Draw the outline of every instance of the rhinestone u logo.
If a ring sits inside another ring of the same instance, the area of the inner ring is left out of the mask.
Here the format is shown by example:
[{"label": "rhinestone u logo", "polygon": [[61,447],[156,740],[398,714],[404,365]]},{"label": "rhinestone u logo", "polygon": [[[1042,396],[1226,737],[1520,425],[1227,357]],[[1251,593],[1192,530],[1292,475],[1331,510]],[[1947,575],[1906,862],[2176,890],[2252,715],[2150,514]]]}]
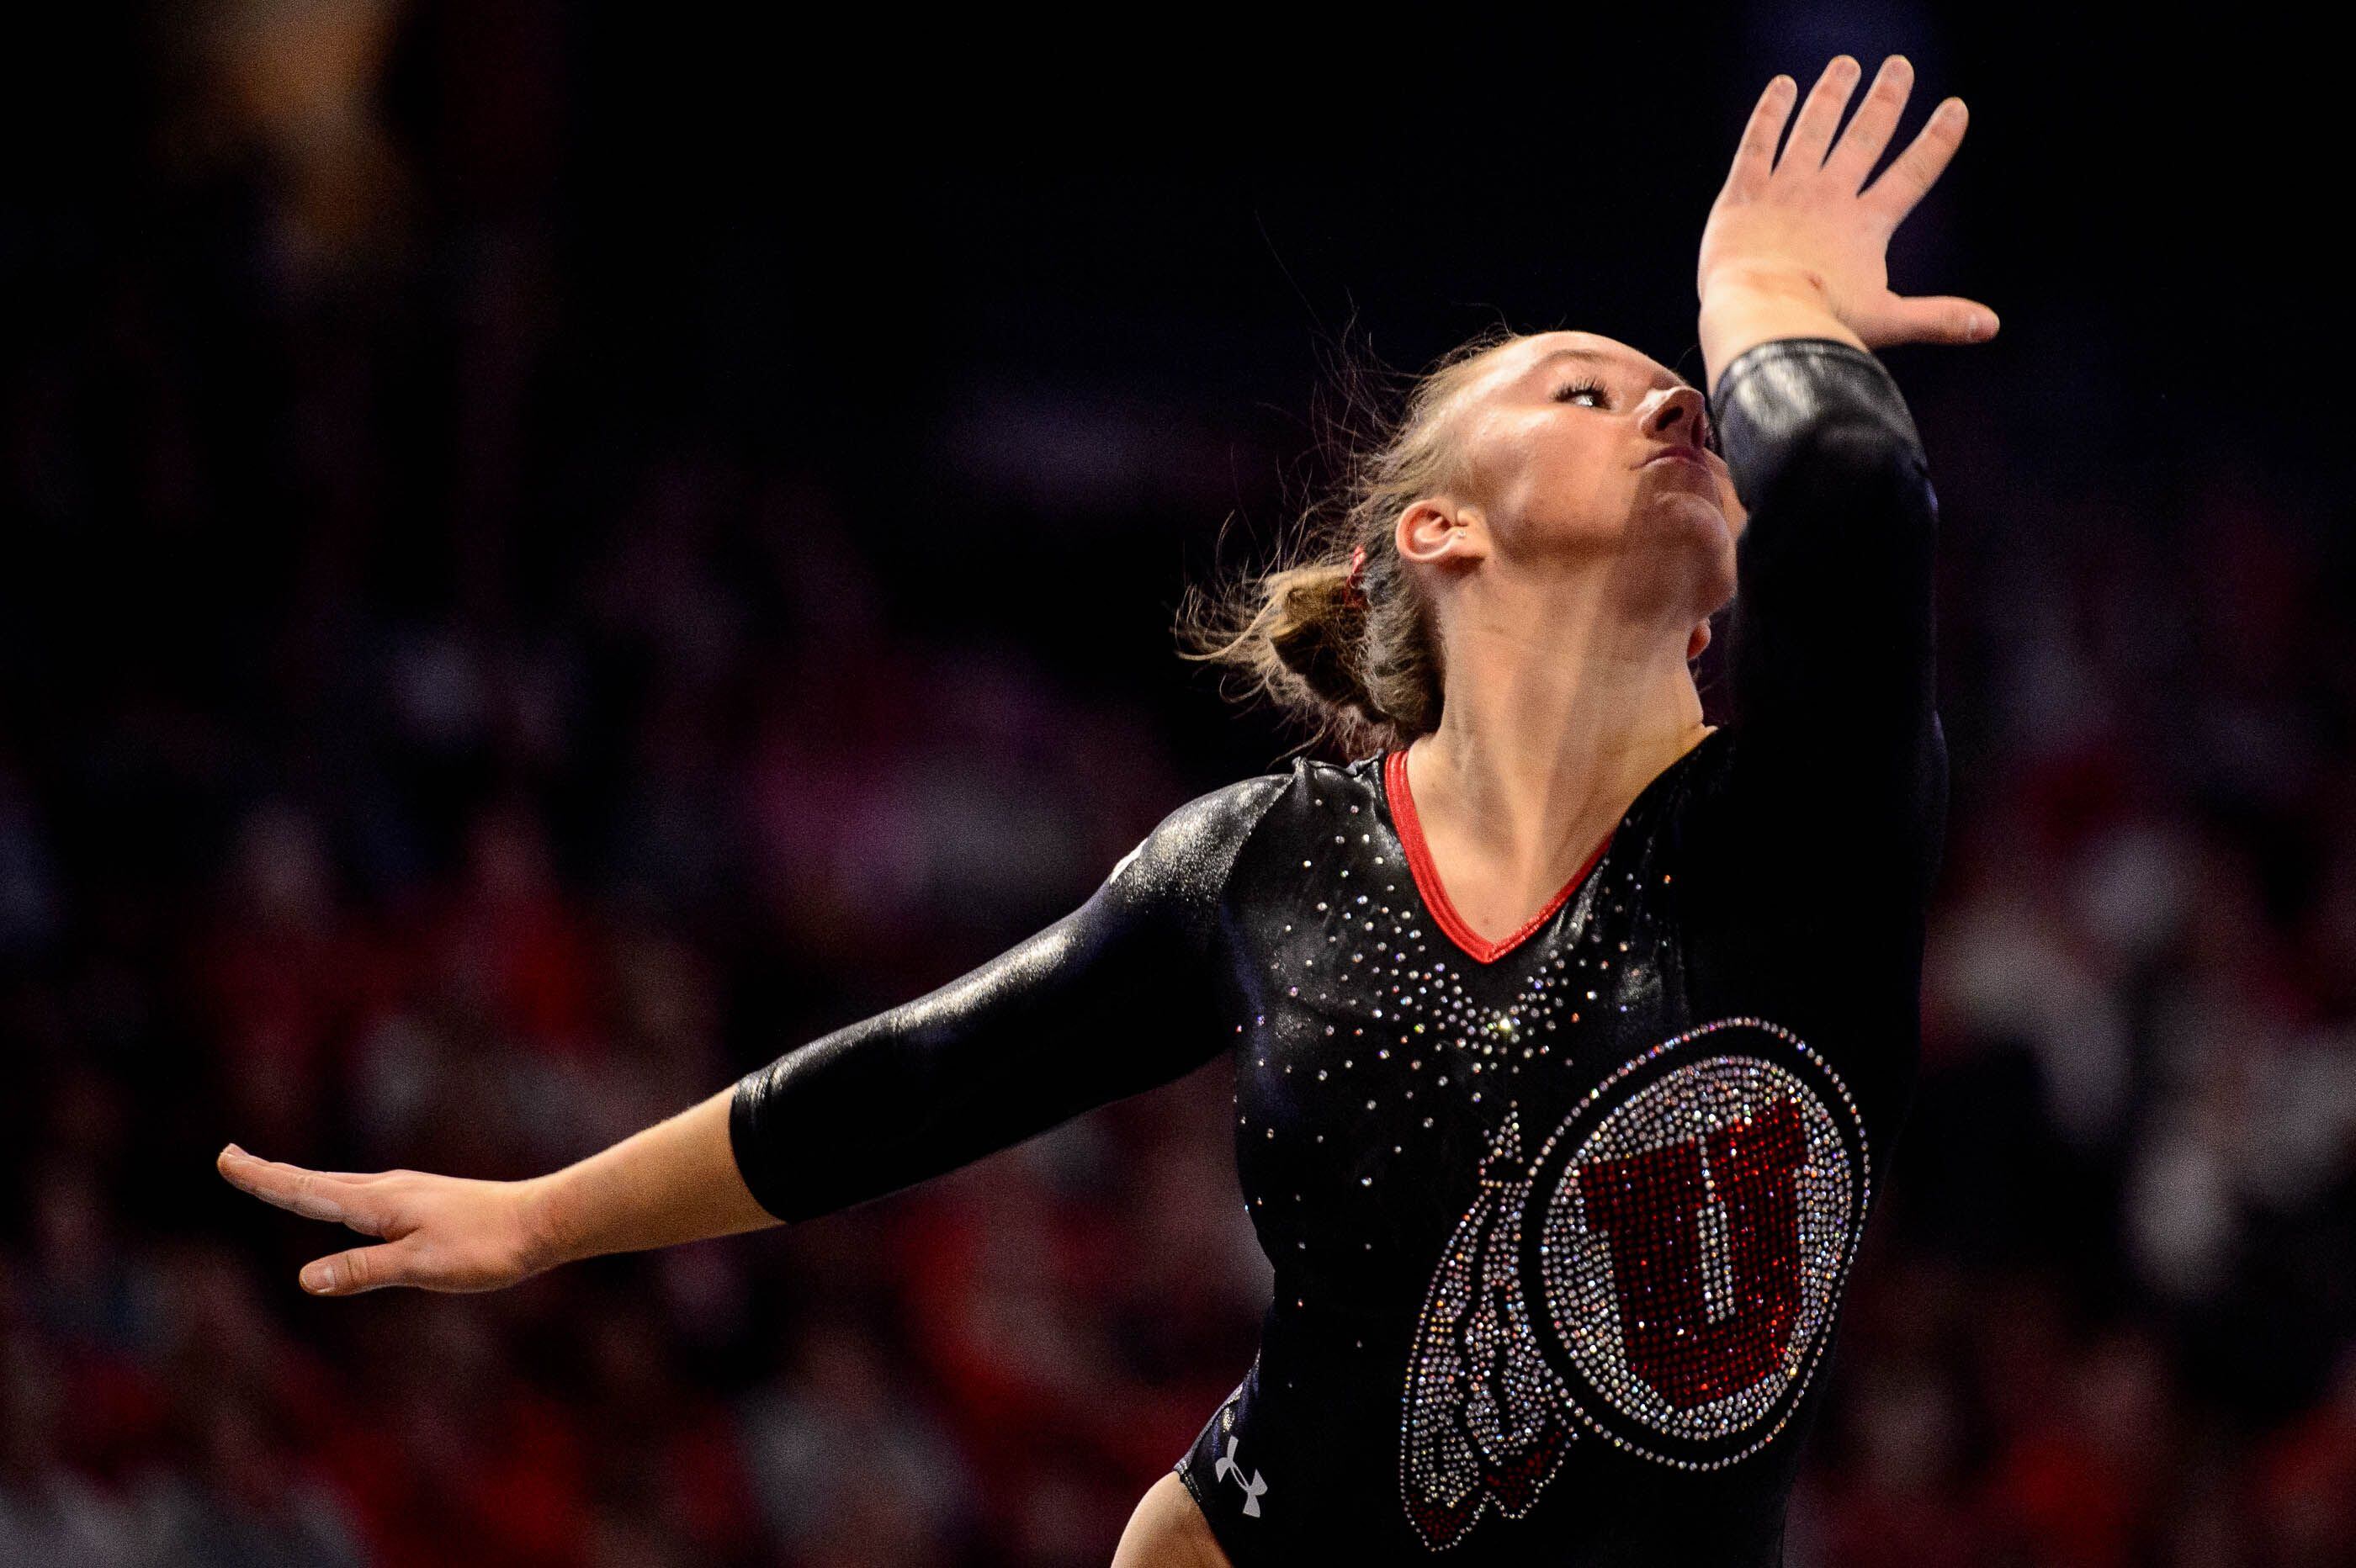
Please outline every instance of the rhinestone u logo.
[{"label": "rhinestone u logo", "polygon": [[1807,1152],[1797,1113],[1788,1101],[1777,1100],[1757,1117],[1698,1138],[1583,1166],[1578,1174],[1589,1227],[1609,1238],[1615,1301],[1629,1368],[1676,1409],[1690,1410],[1747,1388],[1772,1371],[1786,1350],[1798,1299],[1798,1214],[1794,1174]]},{"label": "rhinestone u logo", "polygon": [[1427,1547],[1441,1551],[1464,1538],[1486,1512],[1523,1519],[1588,1431],[1620,1450],[1681,1469],[1710,1470],[1739,1462],[1775,1438],[1797,1410],[1822,1353],[1869,1200],[1864,1122],[1839,1075],[1794,1033],[1765,1019],[1740,1016],[1697,1026],[1635,1056],[1573,1104],[1534,1155],[1525,1158],[1519,1106],[1503,1115],[1470,1204],[1436,1260],[1402,1389],[1400,1486],[1408,1517]]}]

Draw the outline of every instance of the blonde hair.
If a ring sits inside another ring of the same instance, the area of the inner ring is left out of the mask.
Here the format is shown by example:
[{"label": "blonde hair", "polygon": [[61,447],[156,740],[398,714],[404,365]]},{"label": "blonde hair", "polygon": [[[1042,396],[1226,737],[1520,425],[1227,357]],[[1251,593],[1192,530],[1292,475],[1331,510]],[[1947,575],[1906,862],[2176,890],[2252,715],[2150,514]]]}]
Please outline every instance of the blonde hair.
[{"label": "blonde hair", "polygon": [[[1189,584],[1175,618],[1182,657],[1221,667],[1226,693],[1245,700],[1265,699],[1349,757],[1398,748],[1438,727],[1444,666],[1428,603],[1396,551],[1395,527],[1408,505],[1446,488],[1456,475],[1451,407],[1490,355],[1524,336],[1499,325],[1455,347],[1413,380],[1395,413],[1386,406],[1379,366],[1344,358],[1340,376],[1342,408],[1332,436],[1343,478],[1332,491],[1302,510],[1274,566],[1201,589]],[[1365,553],[1355,597],[1347,591],[1349,562],[1361,547]]]}]

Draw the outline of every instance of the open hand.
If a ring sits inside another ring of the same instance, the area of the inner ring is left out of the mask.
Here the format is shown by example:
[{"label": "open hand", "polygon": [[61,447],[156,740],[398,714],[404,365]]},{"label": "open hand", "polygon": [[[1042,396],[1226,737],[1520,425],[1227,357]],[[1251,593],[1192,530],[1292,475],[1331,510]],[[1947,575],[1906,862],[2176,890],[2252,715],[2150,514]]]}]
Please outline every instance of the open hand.
[{"label": "open hand", "polygon": [[1774,150],[1799,91],[1792,78],[1779,75],[1769,83],[1753,112],[1703,234],[1696,282],[1707,313],[1715,290],[1804,293],[1822,304],[1869,348],[1912,342],[1966,343],[1986,340],[1998,328],[1995,313],[1980,302],[1951,296],[1900,297],[1887,284],[1886,253],[1889,239],[1943,172],[1962,141],[1967,115],[1960,98],[1943,101],[1912,142],[1869,188],[1860,188],[1888,145],[1912,86],[1912,66],[1901,56],[1890,56],[1836,144],[1832,136],[1862,71],[1854,58],[1835,57],[1802,106],[1779,162]]},{"label": "open hand", "polygon": [[369,1173],[320,1171],[259,1158],[230,1144],[217,1157],[217,1168],[232,1184],[265,1200],[311,1218],[337,1221],[387,1243],[359,1248],[316,1260],[301,1271],[301,1285],[312,1294],[343,1296],[399,1285],[445,1292],[484,1292],[517,1283],[548,1267],[549,1250],[538,1233],[532,1183],[466,1179],[406,1170]]}]

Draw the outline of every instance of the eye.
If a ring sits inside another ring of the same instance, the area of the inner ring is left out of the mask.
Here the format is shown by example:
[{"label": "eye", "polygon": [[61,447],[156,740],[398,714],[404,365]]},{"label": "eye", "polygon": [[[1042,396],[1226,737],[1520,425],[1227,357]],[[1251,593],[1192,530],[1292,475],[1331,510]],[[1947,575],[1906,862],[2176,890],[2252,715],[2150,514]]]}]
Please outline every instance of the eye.
[{"label": "eye", "polygon": [[1704,415],[1702,419],[1703,436],[1702,444],[1707,451],[1723,456],[1723,451],[1718,429],[1714,421]]},{"label": "eye", "polygon": [[1609,397],[1608,390],[1601,383],[1591,380],[1575,381],[1557,390],[1553,398],[1559,402],[1570,402],[1582,396],[1598,399],[1598,406],[1608,406]]}]

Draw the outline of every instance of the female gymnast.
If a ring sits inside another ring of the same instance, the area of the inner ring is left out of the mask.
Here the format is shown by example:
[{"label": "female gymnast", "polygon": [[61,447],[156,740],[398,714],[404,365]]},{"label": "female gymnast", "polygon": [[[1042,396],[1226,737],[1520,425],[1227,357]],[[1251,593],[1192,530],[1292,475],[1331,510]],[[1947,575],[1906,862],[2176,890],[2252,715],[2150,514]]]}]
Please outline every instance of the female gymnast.
[{"label": "female gymnast", "polygon": [[[1258,581],[1211,649],[1369,751],[1235,783],[1172,811],[1077,911],[943,988],[800,1046],[689,1110],[560,1172],[519,1183],[308,1170],[224,1149],[221,1173],[258,1197],[384,1240],[310,1264],[301,1278],[315,1292],[496,1289],[569,1260],[805,1221],[926,1179],[1232,1051],[1240,1182],[1276,1280],[1258,1356],[1183,1459],[1143,1499],[1116,1550],[1116,1568],[1204,1563],[1764,1564],[1779,1561],[1786,1502],[1861,1230],[1914,1084],[1924,906],[1940,859],[1948,767],[1933,691],[1933,496],[1912,417],[1872,348],[1991,337],[1995,315],[1970,299],[1896,296],[1886,284],[1886,242],[1953,157],[1966,112],[1950,99],[1869,187],[1911,91],[1912,67],[1891,56],[1842,130],[1861,68],[1837,56],[1806,97],[1779,75],[1759,99],[1702,235],[1697,279],[1708,396],[1631,347],[1582,331],[1516,336],[1461,350],[1428,378],[1308,559]],[[1730,597],[1730,723],[1705,725],[1690,665]]]}]

